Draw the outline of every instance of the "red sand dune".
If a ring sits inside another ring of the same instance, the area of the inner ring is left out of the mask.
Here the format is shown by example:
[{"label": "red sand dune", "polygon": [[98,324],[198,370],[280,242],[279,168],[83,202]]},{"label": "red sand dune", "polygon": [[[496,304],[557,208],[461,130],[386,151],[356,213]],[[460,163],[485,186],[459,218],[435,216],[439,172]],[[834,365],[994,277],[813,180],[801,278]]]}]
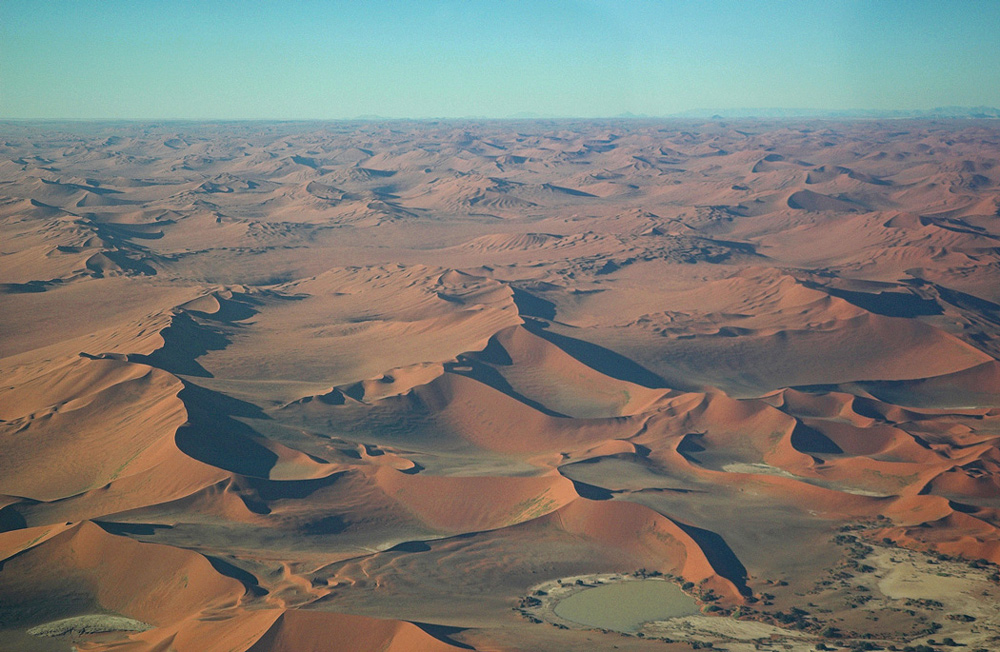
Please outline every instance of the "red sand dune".
[{"label": "red sand dune", "polygon": [[[988,122],[667,122],[621,121],[168,125],[3,125],[0,160],[0,649],[208,651],[660,649],[656,640],[532,623],[516,611],[533,587],[564,578],[645,570],[672,574],[694,594],[770,623],[809,600],[843,630],[852,611],[823,592],[823,579],[844,569],[838,533],[956,557],[1000,562],[1000,278],[997,128]],[[152,629],[43,638],[27,634],[36,625],[98,613],[145,621]],[[850,626],[881,637],[900,615],[898,610]],[[882,643],[916,640],[904,631]]]}]

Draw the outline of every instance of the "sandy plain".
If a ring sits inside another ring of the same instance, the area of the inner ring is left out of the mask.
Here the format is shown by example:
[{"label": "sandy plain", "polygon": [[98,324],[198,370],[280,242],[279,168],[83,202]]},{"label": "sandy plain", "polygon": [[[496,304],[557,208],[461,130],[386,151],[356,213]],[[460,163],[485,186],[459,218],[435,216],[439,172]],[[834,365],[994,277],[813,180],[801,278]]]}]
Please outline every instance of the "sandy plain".
[{"label": "sandy plain", "polygon": [[[1000,522],[1000,129],[994,121],[629,121],[477,122],[1,124],[0,136],[0,648],[15,650],[213,651],[687,649],[903,649],[909,647],[999,649]],[[699,602],[704,614],[648,624],[637,634],[595,630],[545,618],[547,587],[636,576],[666,576]]]}]

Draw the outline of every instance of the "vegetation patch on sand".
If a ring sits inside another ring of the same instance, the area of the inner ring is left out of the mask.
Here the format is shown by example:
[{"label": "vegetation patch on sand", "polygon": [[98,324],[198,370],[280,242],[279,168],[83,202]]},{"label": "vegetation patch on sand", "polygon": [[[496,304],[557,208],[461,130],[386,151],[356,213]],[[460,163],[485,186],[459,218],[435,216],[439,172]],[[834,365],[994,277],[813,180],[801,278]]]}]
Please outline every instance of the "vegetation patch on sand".
[{"label": "vegetation patch on sand", "polygon": [[[538,584],[515,609],[531,622],[548,624],[563,629],[592,629],[627,636],[686,643],[694,649],[724,648],[730,652],[840,650],[942,650],[957,646],[972,652],[1000,649],[1000,618],[994,606],[1000,598],[1000,575],[992,563],[897,547],[886,540],[876,541],[876,523],[843,526],[833,540],[843,551],[843,557],[806,591],[795,590],[786,582],[767,581],[768,590],[783,594],[756,593],[735,610],[717,606],[712,595],[699,593],[699,587],[689,582],[679,586],[673,576],[651,576],[644,571],[569,577]],[[686,612],[671,600],[667,590],[676,592],[695,609]],[[660,588],[634,602],[629,599],[636,589],[655,586]]]},{"label": "vegetation patch on sand", "polygon": [[981,560],[968,560],[937,553],[905,549],[886,541],[880,542],[846,530],[834,540],[845,549],[845,559],[809,592],[809,599],[826,607],[831,612],[823,617],[828,626],[845,631],[843,636],[850,637],[867,629],[876,629],[875,639],[886,647],[893,644],[934,646],[951,640],[971,651],[1000,649],[1000,616],[995,607],[1000,596],[995,566]]},{"label": "vegetation patch on sand", "polygon": [[112,632],[142,632],[153,628],[153,626],[143,622],[125,617],[99,614],[94,614],[68,618],[43,624],[28,630],[28,635],[44,637],[75,636]]}]

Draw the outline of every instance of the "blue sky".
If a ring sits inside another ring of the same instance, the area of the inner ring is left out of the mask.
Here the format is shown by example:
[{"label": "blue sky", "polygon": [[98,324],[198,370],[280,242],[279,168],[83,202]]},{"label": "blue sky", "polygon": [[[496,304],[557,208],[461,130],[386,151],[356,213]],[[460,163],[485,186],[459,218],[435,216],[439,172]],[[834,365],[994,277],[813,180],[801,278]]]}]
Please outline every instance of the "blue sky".
[{"label": "blue sky", "polygon": [[746,1],[656,2],[609,0],[327,2],[132,0],[0,0],[0,118],[267,119],[337,119],[369,114],[391,117],[503,117],[520,113],[589,117],[629,113],[663,115],[699,108],[920,109],[952,105],[1000,105],[1000,1]]}]

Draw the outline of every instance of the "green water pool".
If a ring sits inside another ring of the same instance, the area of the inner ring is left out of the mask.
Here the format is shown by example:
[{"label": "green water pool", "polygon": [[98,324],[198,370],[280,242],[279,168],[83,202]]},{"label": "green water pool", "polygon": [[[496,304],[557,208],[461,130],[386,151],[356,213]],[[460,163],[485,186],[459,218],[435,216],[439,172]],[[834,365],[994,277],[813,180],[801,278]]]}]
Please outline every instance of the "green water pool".
[{"label": "green water pool", "polygon": [[666,581],[658,580],[640,580],[614,583],[587,589],[572,595],[557,603],[554,610],[559,617],[583,625],[623,632],[637,631],[644,623],[700,613],[696,603],[678,587]]}]

